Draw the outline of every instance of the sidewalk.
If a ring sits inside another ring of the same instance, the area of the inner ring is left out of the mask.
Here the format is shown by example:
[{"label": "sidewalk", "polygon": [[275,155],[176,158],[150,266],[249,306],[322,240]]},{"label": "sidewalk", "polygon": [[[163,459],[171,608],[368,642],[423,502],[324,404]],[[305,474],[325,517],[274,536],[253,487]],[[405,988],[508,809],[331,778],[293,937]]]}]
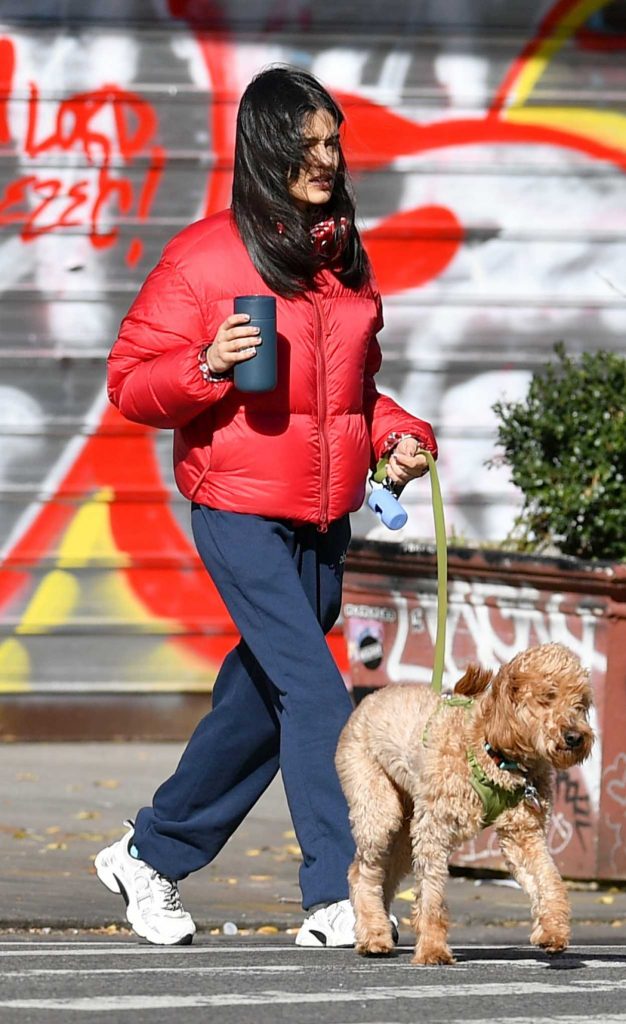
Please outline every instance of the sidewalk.
[{"label": "sidewalk", "polygon": [[[0,745],[0,929],[108,929],[113,932],[125,925],[123,901],[109,893],[95,878],[91,861],[100,848],[123,834],[123,820],[150,799],[155,788],[175,767],[183,745],[171,743],[43,743]],[[242,931],[264,929],[270,934],[296,929],[302,918],[297,881],[299,852],[289,818],[281,782],[275,782],[214,863],[181,883],[182,898],[201,931],[221,930],[226,922],[234,922]],[[448,889],[453,943],[527,944],[529,929],[529,912],[526,897],[508,881],[452,876]],[[626,939],[626,890],[572,886],[573,943],[623,943]],[[409,900],[397,899],[394,909],[402,921],[401,936],[408,942]],[[403,890],[411,889],[408,878]]]}]

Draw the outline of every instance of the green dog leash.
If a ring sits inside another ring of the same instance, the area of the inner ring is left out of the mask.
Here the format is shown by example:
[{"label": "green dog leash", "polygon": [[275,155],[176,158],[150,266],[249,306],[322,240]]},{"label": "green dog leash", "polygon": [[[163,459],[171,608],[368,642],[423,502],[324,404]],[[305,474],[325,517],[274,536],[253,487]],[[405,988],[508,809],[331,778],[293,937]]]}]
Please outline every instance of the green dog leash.
[{"label": "green dog leash", "polygon": [[435,461],[431,453],[425,450],[420,451],[425,456],[428,464],[431,483],[431,496],[435,534],[437,570],[437,624],[433,670],[431,682],[431,687],[437,694],[441,694],[445,655],[446,628],[447,616],[447,541],[443,503],[438,474]]},{"label": "green dog leash", "polygon": [[[428,465],[431,483],[431,497],[434,523],[437,569],[437,624],[431,687],[436,694],[441,694],[444,667],[447,612],[447,541],[443,503],[436,464],[431,452],[419,448],[417,453],[425,456]],[[382,458],[378,463],[372,478],[375,482],[382,483],[386,478],[387,458]]]}]

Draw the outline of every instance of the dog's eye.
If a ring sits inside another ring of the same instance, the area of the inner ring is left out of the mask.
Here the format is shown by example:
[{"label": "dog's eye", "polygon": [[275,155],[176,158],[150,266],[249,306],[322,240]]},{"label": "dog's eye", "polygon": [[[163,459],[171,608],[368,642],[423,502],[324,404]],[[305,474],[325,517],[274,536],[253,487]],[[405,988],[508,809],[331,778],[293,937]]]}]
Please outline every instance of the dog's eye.
[{"label": "dog's eye", "polygon": [[540,694],[539,699],[540,703],[547,705],[553,702],[557,695],[557,691],[555,687],[550,687],[545,690]]}]

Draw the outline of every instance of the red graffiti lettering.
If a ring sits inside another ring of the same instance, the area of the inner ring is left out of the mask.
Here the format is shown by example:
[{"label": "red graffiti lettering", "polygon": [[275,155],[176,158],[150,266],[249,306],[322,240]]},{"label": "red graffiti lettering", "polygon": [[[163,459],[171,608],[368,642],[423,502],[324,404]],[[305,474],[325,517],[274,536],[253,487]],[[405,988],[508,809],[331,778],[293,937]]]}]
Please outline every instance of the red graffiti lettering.
[{"label": "red graffiti lettering", "polygon": [[[114,178],[106,167],[102,167],[92,180],[83,179],[69,184],[55,178],[40,178],[35,175],[27,175],[8,183],[0,200],[0,224],[21,224],[20,238],[28,243],[42,235],[63,228],[73,228],[86,224],[90,227],[89,237],[93,246],[100,249],[114,245],[119,240],[119,228],[101,231],[102,216],[113,204],[119,214],[126,215],[132,210],[134,199],[132,184],[125,178]],[[150,203],[144,199],[144,193],[152,189],[149,199],[154,195],[155,185],[163,161],[149,171],[140,199],[139,208],[143,205],[145,218]],[[136,248],[131,262],[135,262],[141,256],[140,240],[135,240],[130,244]]]},{"label": "red graffiti lettering", "polygon": [[[99,151],[102,162],[108,162],[115,149],[127,163],[145,149],[157,126],[155,113],[148,103],[133,93],[121,89],[114,85],[105,85],[101,89],[73,95],[59,104],[55,128],[48,137],[37,140],[39,107],[40,102],[39,91],[35,83],[31,83],[30,88],[28,126],[25,143],[26,154],[32,158],[56,148],[66,151],[77,148],[82,149],[90,163],[95,163]],[[116,137],[112,140],[103,132],[94,128],[93,121],[110,105],[116,129]],[[130,120],[135,119],[134,129]]]},{"label": "red graffiti lettering", "polygon": [[[67,228],[88,227],[90,243],[98,250],[115,245],[119,240],[119,227],[102,230],[103,215],[134,215],[139,222],[147,220],[165,165],[164,149],[152,143],[158,127],[157,116],[151,105],[135,93],[108,83],[92,91],[76,93],[59,102],[51,131],[47,135],[42,132],[40,121],[40,92],[36,82],[29,84],[28,114],[24,138],[13,140],[27,161],[58,152],[83,154],[90,168],[86,176],[77,180],[28,174],[8,182],[0,199],[0,224],[20,224],[20,238],[29,243],[44,234]],[[0,144],[12,142],[8,108],[15,68],[15,50],[11,40],[3,38],[0,42]],[[149,165],[139,183],[111,166],[114,158],[129,167],[138,156],[149,157]],[[140,259],[143,249],[141,239],[130,240],[125,260],[132,265]],[[109,132],[101,126],[111,121],[114,127]],[[108,111],[112,118],[102,117]]]},{"label": "red graffiti lettering", "polygon": [[0,38],[0,144],[5,144],[9,142],[11,137],[9,128],[7,103],[12,90],[13,77],[15,66],[15,58],[13,45],[10,40]]}]

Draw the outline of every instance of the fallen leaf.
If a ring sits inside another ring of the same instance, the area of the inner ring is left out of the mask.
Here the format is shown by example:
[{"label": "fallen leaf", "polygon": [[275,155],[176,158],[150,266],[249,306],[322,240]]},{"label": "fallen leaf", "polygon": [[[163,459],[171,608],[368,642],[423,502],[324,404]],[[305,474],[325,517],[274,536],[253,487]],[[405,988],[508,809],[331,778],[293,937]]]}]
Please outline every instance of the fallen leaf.
[{"label": "fallen leaf", "polygon": [[256,929],[257,934],[277,934],[279,930],[276,926],[265,925]]},{"label": "fallen leaf", "polygon": [[101,788],[110,789],[117,789],[120,785],[120,781],[116,779],[105,779],[101,780],[95,780],[94,785]]},{"label": "fallen leaf", "polygon": [[286,846],[285,845],[285,850],[288,854],[299,857],[301,854],[301,850],[298,844],[291,844]]},{"label": "fallen leaf", "polygon": [[295,839],[296,835],[294,831],[293,830],[290,830],[283,832],[282,836],[286,839]]},{"label": "fallen leaf", "polygon": [[46,834],[50,835],[59,833],[61,830],[59,826],[50,826],[45,829]]},{"label": "fallen leaf", "polygon": [[249,879],[253,881],[267,881],[271,880],[273,876],[265,874],[249,874]]},{"label": "fallen leaf", "polygon": [[244,852],[246,852],[246,856],[252,857],[256,857],[260,855],[261,851],[260,849],[249,849]]},{"label": "fallen leaf", "polygon": [[91,820],[96,819],[101,817],[101,811],[96,811],[82,810],[73,816],[79,820]]},{"label": "fallen leaf", "polygon": [[237,885],[239,880],[235,877],[229,877],[227,880],[227,884],[232,885]]},{"label": "fallen leaf", "polygon": [[[102,927],[96,927],[83,930],[89,934],[94,935],[100,935],[109,934],[109,926],[104,926]],[[130,936],[133,934],[131,928],[127,927],[115,925],[114,927],[117,928],[117,932],[121,935],[126,935]]]},{"label": "fallen leaf", "polygon": [[63,842],[54,842],[46,845],[44,850],[67,850],[68,848],[67,844]]},{"label": "fallen leaf", "polygon": [[21,782],[36,782],[39,778],[37,774],[29,771],[23,772],[18,772],[15,777],[16,781]]},{"label": "fallen leaf", "polygon": [[607,905],[612,905],[615,901],[614,896],[606,894],[608,895],[603,895],[598,898],[596,902]]},{"label": "fallen leaf", "polygon": [[403,900],[409,902],[413,903],[415,899],[414,892],[408,889],[400,893],[396,894],[395,898]]}]

